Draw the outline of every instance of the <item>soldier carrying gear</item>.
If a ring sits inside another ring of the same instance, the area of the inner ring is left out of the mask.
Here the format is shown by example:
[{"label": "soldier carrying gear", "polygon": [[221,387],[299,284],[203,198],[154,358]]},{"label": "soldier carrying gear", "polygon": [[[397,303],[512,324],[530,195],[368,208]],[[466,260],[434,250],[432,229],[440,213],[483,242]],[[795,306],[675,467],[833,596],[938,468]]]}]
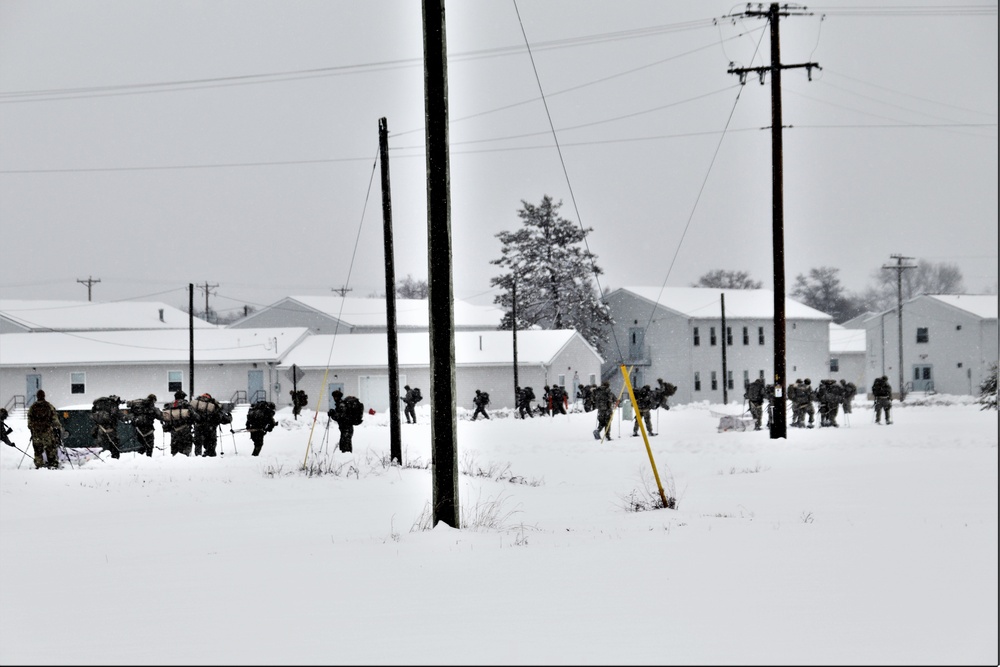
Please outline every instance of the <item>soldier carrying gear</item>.
[{"label": "soldier carrying gear", "polygon": [[754,430],[761,430],[761,424],[763,412],[763,402],[765,398],[766,392],[763,379],[757,378],[753,382],[749,383],[743,397],[748,401],[750,411],[754,421]]}]

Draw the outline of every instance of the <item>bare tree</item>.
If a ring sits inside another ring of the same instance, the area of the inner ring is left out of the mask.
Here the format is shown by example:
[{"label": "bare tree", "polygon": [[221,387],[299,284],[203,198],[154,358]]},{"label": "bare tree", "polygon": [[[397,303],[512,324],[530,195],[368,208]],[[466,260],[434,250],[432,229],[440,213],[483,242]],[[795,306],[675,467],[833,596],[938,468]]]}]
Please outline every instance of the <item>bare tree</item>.
[{"label": "bare tree", "polygon": [[426,280],[420,280],[414,279],[411,274],[407,274],[406,278],[398,281],[396,289],[396,296],[400,298],[411,299],[428,299],[428,284]]},{"label": "bare tree", "polygon": [[762,285],[761,281],[756,281],[751,278],[749,272],[745,271],[735,271],[720,269],[716,269],[708,272],[701,276],[696,283],[691,284],[692,287],[703,287],[729,289],[760,289]]},{"label": "bare tree", "polygon": [[839,269],[831,267],[820,267],[811,269],[808,277],[802,274],[797,275],[791,295],[809,306],[832,316],[835,322],[843,322],[863,312],[863,307],[860,300],[851,297],[845,290],[838,277]]},{"label": "bare tree", "polygon": [[[958,265],[945,263],[935,263],[925,260],[919,260],[915,269],[902,272],[902,296],[904,301],[923,294],[959,294],[965,292],[963,277]],[[863,298],[866,309],[876,312],[895,308],[898,296],[897,289],[897,273],[878,268],[872,273],[873,283],[864,293]]]}]

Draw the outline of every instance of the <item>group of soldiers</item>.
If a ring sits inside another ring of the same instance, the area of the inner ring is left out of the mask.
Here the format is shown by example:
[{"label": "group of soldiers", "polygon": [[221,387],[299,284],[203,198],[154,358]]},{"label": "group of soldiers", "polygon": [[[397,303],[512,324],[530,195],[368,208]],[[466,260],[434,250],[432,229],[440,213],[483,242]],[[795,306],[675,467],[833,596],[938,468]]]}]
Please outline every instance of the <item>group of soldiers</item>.
[{"label": "group of soldiers", "polygon": [[[814,428],[816,409],[813,404],[817,402],[820,419],[819,427],[838,427],[837,417],[842,406],[844,415],[851,415],[853,400],[857,393],[857,385],[846,380],[823,379],[815,389],[809,378],[799,379],[787,387],[786,399],[791,402],[792,418],[790,426],[800,428]],[[761,430],[764,400],[768,400],[768,427],[770,427],[773,409],[776,399],[773,385],[764,383],[763,379],[758,378],[748,385],[744,397],[748,403],[755,430]],[[891,424],[890,414],[892,389],[885,375],[873,382],[872,391],[875,403],[875,423],[881,423],[881,417],[884,412],[886,424]]]}]

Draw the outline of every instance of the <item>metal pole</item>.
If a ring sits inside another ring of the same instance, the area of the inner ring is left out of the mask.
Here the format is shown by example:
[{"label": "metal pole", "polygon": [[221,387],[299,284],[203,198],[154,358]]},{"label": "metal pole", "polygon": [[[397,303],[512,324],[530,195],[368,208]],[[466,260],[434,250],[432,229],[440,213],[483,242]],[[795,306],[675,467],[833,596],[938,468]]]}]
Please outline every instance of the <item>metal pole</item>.
[{"label": "metal pole", "polygon": [[194,394],[194,300],[194,284],[189,284],[189,391],[189,395],[193,400]]},{"label": "metal pole", "polygon": [[518,364],[517,341],[517,277],[514,273],[512,287],[512,334],[513,356],[514,402],[515,414],[518,408],[518,398],[517,388],[519,387]]},{"label": "metal pole", "polygon": [[398,350],[396,320],[394,257],[391,201],[387,120],[384,116],[379,121],[379,155],[381,170],[383,221],[386,296],[387,346],[389,369],[390,453],[390,459],[398,464],[402,463],[401,442],[401,429],[399,417],[399,391]]}]

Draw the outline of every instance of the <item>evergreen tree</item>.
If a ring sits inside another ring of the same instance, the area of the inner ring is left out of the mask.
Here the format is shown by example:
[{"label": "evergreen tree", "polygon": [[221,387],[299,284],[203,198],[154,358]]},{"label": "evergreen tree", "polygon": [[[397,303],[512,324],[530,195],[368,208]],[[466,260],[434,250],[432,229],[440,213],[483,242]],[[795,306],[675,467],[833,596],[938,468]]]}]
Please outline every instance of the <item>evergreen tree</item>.
[{"label": "evergreen tree", "polygon": [[998,386],[997,382],[998,378],[998,365],[995,361],[990,367],[989,373],[986,378],[982,381],[979,388],[980,390],[978,403],[982,406],[980,410],[985,410],[990,409],[997,410],[998,406]]},{"label": "evergreen tree", "polygon": [[595,285],[596,276],[603,272],[595,263],[595,256],[582,245],[591,228],[584,229],[557,215],[562,202],[555,203],[547,194],[537,206],[522,200],[522,208],[517,212],[524,226],[515,232],[501,232],[496,235],[502,243],[501,258],[489,261],[507,272],[491,279],[491,285],[503,289],[494,300],[505,312],[500,329],[513,329],[515,278],[516,282],[516,322],[518,330],[536,326],[546,329],[575,329],[590,343],[601,350],[607,342],[610,320],[607,306],[602,302]]}]

